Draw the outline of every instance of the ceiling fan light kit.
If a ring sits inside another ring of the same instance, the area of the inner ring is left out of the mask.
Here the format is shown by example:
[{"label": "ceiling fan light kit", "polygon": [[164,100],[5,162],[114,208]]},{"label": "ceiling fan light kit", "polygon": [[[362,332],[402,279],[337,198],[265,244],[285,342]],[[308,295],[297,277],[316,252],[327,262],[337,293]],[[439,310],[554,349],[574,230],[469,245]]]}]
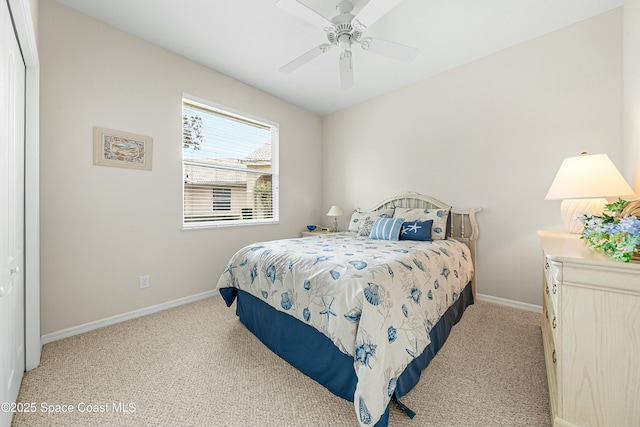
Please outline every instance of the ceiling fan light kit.
[{"label": "ceiling fan light kit", "polygon": [[324,43],[306,52],[280,68],[282,73],[290,73],[330,50],[332,46],[336,46],[342,50],[340,56],[339,65],[341,88],[346,89],[353,87],[355,83],[351,48],[354,43],[358,43],[363,50],[386,56],[397,60],[408,61],[414,60],[418,53],[418,49],[397,43],[370,37],[362,37],[365,30],[398,4],[402,0],[370,0],[357,15],[352,15],[353,5],[349,0],[341,0],[337,6],[338,15],[329,20],[305,5],[296,0],[278,0],[277,6],[299,18],[326,32],[326,36],[329,43]]}]

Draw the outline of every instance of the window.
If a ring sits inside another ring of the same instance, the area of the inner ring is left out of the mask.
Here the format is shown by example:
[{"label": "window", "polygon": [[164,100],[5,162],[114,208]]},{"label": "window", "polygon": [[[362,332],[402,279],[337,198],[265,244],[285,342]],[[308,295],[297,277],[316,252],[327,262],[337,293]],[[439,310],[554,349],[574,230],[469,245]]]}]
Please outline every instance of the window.
[{"label": "window", "polygon": [[227,211],[231,210],[231,188],[213,188],[212,191],[213,206],[212,204],[213,211],[220,211],[222,210]]},{"label": "window", "polygon": [[183,165],[183,227],[187,228],[266,223],[275,223],[279,221],[278,202],[278,124],[223,107],[192,96],[183,95],[182,105],[183,121],[182,161]]}]

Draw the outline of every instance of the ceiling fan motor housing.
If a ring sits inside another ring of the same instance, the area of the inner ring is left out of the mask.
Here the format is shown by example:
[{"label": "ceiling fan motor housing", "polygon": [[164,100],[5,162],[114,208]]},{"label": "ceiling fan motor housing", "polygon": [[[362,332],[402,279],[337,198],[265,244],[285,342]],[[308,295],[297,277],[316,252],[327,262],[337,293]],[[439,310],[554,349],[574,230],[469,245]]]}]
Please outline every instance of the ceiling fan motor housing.
[{"label": "ceiling fan motor housing", "polygon": [[331,21],[334,24],[333,27],[327,29],[327,37],[330,43],[337,45],[344,49],[350,48],[352,42],[359,41],[362,35],[362,32],[353,28],[352,22],[355,17],[352,13],[353,5],[350,1],[343,0],[336,7],[340,15],[335,16]]}]

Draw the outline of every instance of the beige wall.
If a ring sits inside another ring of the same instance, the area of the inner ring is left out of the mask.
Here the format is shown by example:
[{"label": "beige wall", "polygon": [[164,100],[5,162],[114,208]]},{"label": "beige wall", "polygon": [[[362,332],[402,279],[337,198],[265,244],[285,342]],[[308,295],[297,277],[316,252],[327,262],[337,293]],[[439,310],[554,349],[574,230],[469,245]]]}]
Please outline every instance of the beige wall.
[{"label": "beige wall", "polygon": [[[39,14],[41,77],[41,180],[42,334],[46,334],[145,307],[210,290],[234,250],[256,240],[295,236],[306,223],[327,223],[326,211],[335,203],[348,212],[357,206],[367,207],[402,190],[420,191],[460,207],[481,206],[478,293],[540,305],[540,251],[534,230],[542,228],[562,229],[558,202],[542,200],[563,158],[583,152],[606,152],[622,168],[622,8],[604,14],[321,119],[315,115],[73,11],[52,0],[41,0]],[[181,231],[180,101],[182,91],[280,123],[280,225]],[[149,172],[92,166],[92,127],[102,126],[154,137],[153,171]],[[151,274],[151,288],[139,290],[138,275]],[[304,158],[321,158],[322,162],[299,162]],[[348,213],[339,220],[344,229]]]},{"label": "beige wall", "polygon": [[[299,160],[321,157],[321,119],[315,115],[76,12],[52,0],[41,0],[39,14],[39,44],[41,67],[41,132],[41,297],[42,335],[213,289],[230,256],[243,245],[259,240],[296,236],[304,225],[321,221],[321,169],[318,163]],[[191,231],[181,231],[182,186],[181,181],[181,95],[183,91],[280,124],[280,225],[252,226]],[[150,172],[92,165],[92,132],[95,125],[153,137],[153,168]],[[151,288],[139,290],[138,277],[144,274],[151,275]]]},{"label": "beige wall", "polygon": [[624,158],[624,176],[640,197],[640,0],[625,0],[624,11],[624,34],[623,38],[624,54],[624,80]]},{"label": "beige wall", "polygon": [[[363,208],[403,190],[423,192],[458,207],[480,206],[480,238],[478,248],[478,293],[541,306],[541,252],[536,235],[536,229],[563,229],[559,211],[560,202],[543,200],[562,159],[582,152],[607,153],[618,166],[622,166],[622,13],[620,8],[503,51],[389,94],[327,116],[323,117],[323,210],[336,203],[348,211],[358,206]],[[340,219],[343,229],[349,215]]]}]

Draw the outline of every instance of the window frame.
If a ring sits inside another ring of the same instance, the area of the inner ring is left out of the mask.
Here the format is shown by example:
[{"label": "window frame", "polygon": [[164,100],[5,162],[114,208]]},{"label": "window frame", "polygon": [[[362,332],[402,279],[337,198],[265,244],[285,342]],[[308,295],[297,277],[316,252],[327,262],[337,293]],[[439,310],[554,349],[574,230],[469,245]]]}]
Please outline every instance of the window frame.
[{"label": "window frame", "polygon": [[[208,111],[219,116],[271,129],[271,173],[263,171],[257,172],[250,169],[242,172],[249,174],[258,173],[264,176],[269,176],[271,181],[271,218],[257,218],[245,219],[245,209],[253,209],[249,206],[243,206],[241,216],[236,219],[213,220],[192,222],[186,221],[186,190],[188,185],[185,181],[185,165],[194,163],[193,161],[185,160],[184,139],[181,137],[182,201],[182,230],[189,230],[252,225],[266,225],[279,224],[279,124],[275,122],[238,110],[186,93],[182,93],[181,102],[181,124],[184,113],[184,107],[186,103]],[[224,165],[220,169],[225,169]]]}]

